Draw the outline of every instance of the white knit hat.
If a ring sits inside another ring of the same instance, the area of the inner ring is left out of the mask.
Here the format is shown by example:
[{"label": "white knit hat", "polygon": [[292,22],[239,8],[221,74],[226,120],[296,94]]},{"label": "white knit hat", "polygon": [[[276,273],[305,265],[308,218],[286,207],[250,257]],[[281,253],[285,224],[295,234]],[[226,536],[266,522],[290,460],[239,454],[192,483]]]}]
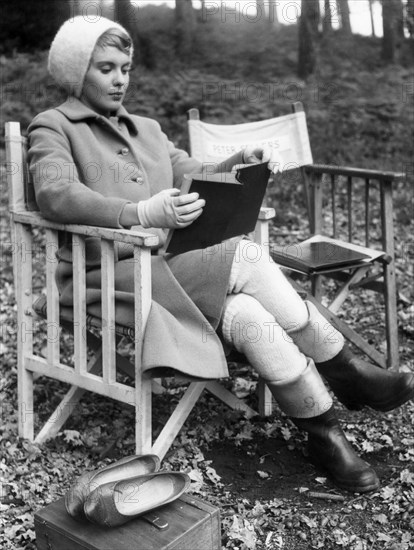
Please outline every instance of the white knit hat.
[{"label": "white knit hat", "polygon": [[66,21],[59,29],[51,45],[49,53],[48,68],[50,74],[58,84],[62,88],[72,95],[80,97],[85,76],[88,69],[91,57],[96,44],[101,35],[110,29],[114,28],[122,31],[129,36],[128,32],[120,25],[113,21],[103,17],[92,20],[82,16],[77,16]]}]

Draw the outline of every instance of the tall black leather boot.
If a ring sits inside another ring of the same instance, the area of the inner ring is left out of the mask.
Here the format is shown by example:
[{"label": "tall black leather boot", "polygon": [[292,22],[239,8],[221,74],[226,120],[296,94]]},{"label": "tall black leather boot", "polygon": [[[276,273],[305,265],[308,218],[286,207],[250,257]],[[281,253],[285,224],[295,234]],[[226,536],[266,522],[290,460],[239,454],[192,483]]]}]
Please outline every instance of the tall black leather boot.
[{"label": "tall black leather boot", "polygon": [[308,433],[308,444],[309,454],[312,462],[326,470],[333,480],[339,487],[352,492],[362,493],[377,490],[380,484],[379,480],[373,468],[356,454],[344,434],[332,406],[329,410],[319,416],[304,419],[290,418],[298,427]]},{"label": "tall black leather boot", "polygon": [[322,363],[316,363],[316,367],[319,372],[326,380],[339,401],[343,403],[348,409],[359,410],[364,406],[368,406],[376,410],[386,412],[400,406],[414,397],[414,373],[407,373],[392,371],[381,368],[354,355],[346,344],[341,351],[333,358]]},{"label": "tall black leather boot", "polygon": [[299,428],[307,432],[309,436],[308,443],[311,460],[325,469],[339,487],[356,492],[367,492],[377,489],[379,485],[379,480],[374,470],[364,461],[356,455],[344,434],[335,415],[332,403],[332,399],[314,365],[313,361],[309,360],[307,367],[299,377],[288,381],[266,382],[272,394],[281,408]]}]

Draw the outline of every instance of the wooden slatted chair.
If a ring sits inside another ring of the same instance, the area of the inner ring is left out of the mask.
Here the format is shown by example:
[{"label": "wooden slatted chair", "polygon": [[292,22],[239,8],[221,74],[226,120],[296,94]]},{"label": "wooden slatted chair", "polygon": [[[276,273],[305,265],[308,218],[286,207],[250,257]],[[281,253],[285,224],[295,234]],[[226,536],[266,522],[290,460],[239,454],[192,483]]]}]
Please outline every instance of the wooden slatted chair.
[{"label": "wooden slatted chair", "polygon": [[[136,453],[152,452],[163,458],[205,388],[232,408],[242,411],[249,417],[257,413],[227,390],[219,381],[192,381],[155,441],[152,440],[151,406],[152,402],[151,390],[155,387],[160,392],[160,383],[142,370],[141,353],[145,325],[151,306],[151,247],[157,243],[157,237],[139,232],[81,225],[65,225],[45,220],[37,210],[26,160],[26,139],[21,136],[19,122],[7,122],[5,130],[6,138],[7,172],[17,318],[17,347],[19,436],[41,443],[58,433],[75,408],[85,390],[117,400],[135,408]],[[114,247],[116,242],[128,243],[134,246],[135,286],[135,329],[115,325],[114,282]],[[89,236],[101,238],[102,256],[102,319],[89,315],[86,308],[85,291],[85,239]],[[44,376],[72,385],[58,407],[35,436],[34,375]],[[56,255],[59,245],[59,236],[62,232],[71,236],[73,245],[74,308],[60,307],[55,277],[57,265]],[[73,363],[66,363],[62,358],[59,333],[63,327],[73,334]],[[116,348],[122,336],[133,340],[135,347],[135,364],[131,364]],[[264,242],[268,242],[268,223],[274,213],[272,208],[262,213],[256,234]],[[36,314],[45,321],[40,321],[40,331],[46,326],[47,347],[40,350],[34,334],[39,325]],[[269,412],[270,401],[268,392],[261,390],[260,410]],[[34,276],[40,269],[44,269],[45,282],[34,281]],[[120,369],[133,377],[131,384],[118,376]],[[44,285],[46,294],[41,291]]]},{"label": "wooden slatted chair", "polygon": [[[402,179],[404,175],[400,173],[313,164],[311,149],[305,114],[301,102],[292,105],[292,113],[271,119],[231,125],[209,123],[201,120],[198,108],[191,109],[188,113],[188,126],[191,154],[200,161],[213,163],[221,161],[222,157],[235,152],[249,145],[267,145],[279,151],[283,170],[294,168],[300,171],[306,194],[311,240],[327,240],[332,237],[334,243],[342,247],[351,247],[367,254],[368,260],[333,269],[321,258],[318,267],[318,275],[310,275],[312,282],[312,293],[306,295],[341,333],[380,366],[399,369],[396,287],[394,260],[392,193],[393,184]],[[378,292],[383,296],[385,307],[385,328],[387,347],[386,355],[379,352],[338,316],[338,312],[349,294],[358,288],[365,288]],[[331,277],[340,284],[337,294],[327,307],[322,305],[323,295],[322,277]],[[288,267],[283,252],[276,251],[271,247],[272,255],[279,265]],[[364,204],[363,220],[355,219],[355,200]],[[325,223],[328,202],[332,210],[330,229]],[[337,230],[347,225],[346,236]],[[364,242],[355,241],[362,231]],[[378,236],[372,238],[370,234],[378,232]],[[306,275],[307,270],[297,270]],[[379,204],[379,212],[375,208],[375,204]],[[325,191],[328,184],[331,191]]]}]

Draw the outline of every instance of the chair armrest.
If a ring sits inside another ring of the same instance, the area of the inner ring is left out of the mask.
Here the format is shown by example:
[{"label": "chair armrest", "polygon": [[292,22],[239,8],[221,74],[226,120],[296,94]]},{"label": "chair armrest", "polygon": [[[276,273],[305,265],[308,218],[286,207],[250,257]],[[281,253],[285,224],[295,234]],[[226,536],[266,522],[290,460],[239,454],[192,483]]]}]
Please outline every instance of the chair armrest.
[{"label": "chair armrest", "polygon": [[305,171],[310,174],[315,174],[319,175],[323,174],[340,175],[351,177],[356,177],[366,179],[373,179],[381,181],[400,181],[405,178],[405,174],[401,172],[383,171],[375,170],[334,165],[312,164],[304,167]]},{"label": "chair armrest", "polygon": [[109,240],[121,242],[140,246],[145,248],[149,248],[157,245],[159,241],[157,236],[143,232],[133,231],[126,229],[119,229],[84,225],[72,224],[61,224],[44,219],[38,212],[23,212],[11,212],[11,216],[13,221],[34,226],[41,227],[49,229],[65,231],[72,233],[89,236],[103,238]]}]

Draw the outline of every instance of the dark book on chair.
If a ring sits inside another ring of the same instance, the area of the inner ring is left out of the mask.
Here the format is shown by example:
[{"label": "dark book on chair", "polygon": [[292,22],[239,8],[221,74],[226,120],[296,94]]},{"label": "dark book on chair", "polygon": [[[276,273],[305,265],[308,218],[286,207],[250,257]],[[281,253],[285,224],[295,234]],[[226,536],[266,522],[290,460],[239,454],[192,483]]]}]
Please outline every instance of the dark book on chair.
[{"label": "dark book on chair", "polygon": [[197,192],[206,202],[203,212],[192,224],[185,228],[170,230],[164,250],[169,253],[177,254],[218,244],[230,238],[250,233],[255,227],[270,176],[270,172],[266,163],[261,163],[238,168],[235,173],[199,174],[186,176],[181,189],[181,194],[192,192]]},{"label": "dark book on chair", "polygon": [[275,262],[283,266],[308,274],[315,274],[327,271],[332,271],[338,268],[344,268],[359,265],[370,257],[366,254],[334,243],[330,240],[322,241],[306,241],[299,243],[286,246],[271,246],[271,255]]}]

